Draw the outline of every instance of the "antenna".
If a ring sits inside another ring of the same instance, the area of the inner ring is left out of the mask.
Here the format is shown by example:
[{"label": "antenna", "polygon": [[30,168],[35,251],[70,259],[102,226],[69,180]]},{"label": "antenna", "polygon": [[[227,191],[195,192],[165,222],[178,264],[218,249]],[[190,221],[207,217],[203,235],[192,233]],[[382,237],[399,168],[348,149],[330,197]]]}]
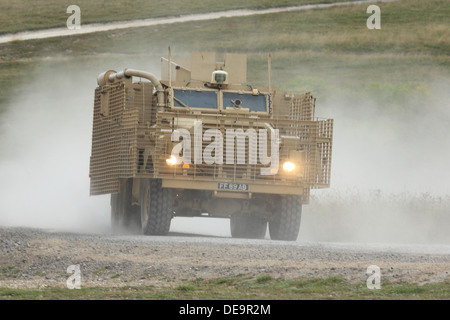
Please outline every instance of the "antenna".
[{"label": "antenna", "polygon": [[169,87],[173,86],[172,85],[172,70],[171,53],[171,49],[169,45],[168,50],[168,64],[169,80]]},{"label": "antenna", "polygon": [[271,72],[271,55],[269,52],[268,57],[268,79],[269,93],[271,93],[272,89]]}]

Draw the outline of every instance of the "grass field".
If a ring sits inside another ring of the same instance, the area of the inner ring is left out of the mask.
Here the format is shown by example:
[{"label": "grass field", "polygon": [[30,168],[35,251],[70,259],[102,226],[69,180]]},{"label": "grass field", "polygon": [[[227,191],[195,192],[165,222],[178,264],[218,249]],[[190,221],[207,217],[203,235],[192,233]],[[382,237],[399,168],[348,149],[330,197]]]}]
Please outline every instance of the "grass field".
[{"label": "grass field", "polygon": [[[145,60],[158,62],[160,56],[167,54],[167,46],[172,46],[174,54],[186,57],[191,50],[202,50],[222,52],[245,52],[249,54],[249,81],[260,85],[267,83],[266,54],[271,51],[273,58],[273,82],[278,88],[299,91],[312,91],[319,97],[334,90],[352,99],[371,94],[389,109],[393,108],[400,109],[412,100],[421,105],[428,100],[430,82],[440,78],[448,78],[450,63],[450,24],[447,19],[450,14],[450,6],[447,1],[439,0],[424,1],[408,0],[380,4],[382,11],[382,30],[367,30],[365,23],[368,16],[365,11],[366,5],[357,5],[302,12],[271,14],[253,17],[220,19],[213,24],[209,21],[122,30],[77,36],[20,42],[0,45],[0,84],[3,89],[0,94],[0,109],[4,109],[18,82],[37,65],[53,67],[57,65],[63,68],[70,64],[78,64],[98,66],[100,62],[108,62],[112,66],[119,61],[121,65],[128,61]],[[262,2],[257,6],[267,6],[267,2]]]},{"label": "grass field", "polygon": [[16,0],[12,1],[1,1],[0,6],[0,34],[28,30],[58,27],[65,27],[67,18],[71,15],[66,13],[67,7],[74,4],[80,6],[82,23],[92,23],[118,21],[190,14],[239,9],[263,9],[273,7],[281,7],[306,4],[340,2],[336,0],[277,0],[276,2],[268,0],[255,0],[245,1],[231,0],[225,1],[203,0],[186,1],[180,0],[174,0],[163,2],[154,0],[150,1],[142,0],[128,1],[122,0],[116,1],[96,0],[98,1],[80,0],[75,2],[70,0],[36,0],[31,2],[24,0]]},{"label": "grass field", "polygon": [[70,290],[66,288],[48,288],[44,290],[34,289],[14,289],[0,288],[0,300],[27,299],[44,299],[48,300],[73,299],[168,299],[211,300],[235,300],[240,299],[251,300],[255,299],[260,300],[343,299],[373,300],[394,299],[398,300],[405,299],[411,300],[426,299],[447,299],[450,295],[450,283],[445,283],[418,285],[407,283],[383,283],[380,290],[369,290],[365,284],[348,284],[345,279],[338,277],[332,277],[324,279],[295,279],[291,280],[275,279],[268,275],[264,275],[256,278],[222,278],[210,280],[199,279],[195,280],[186,280],[185,283],[173,286],[169,284],[164,287],[147,286],[114,288],[82,288],[78,290]]}]

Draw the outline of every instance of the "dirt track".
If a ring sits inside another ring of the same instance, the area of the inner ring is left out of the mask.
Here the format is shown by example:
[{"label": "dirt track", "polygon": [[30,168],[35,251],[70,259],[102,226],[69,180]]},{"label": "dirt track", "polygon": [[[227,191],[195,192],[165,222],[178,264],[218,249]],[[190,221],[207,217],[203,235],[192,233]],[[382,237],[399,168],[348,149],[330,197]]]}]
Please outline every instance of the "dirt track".
[{"label": "dirt track", "polygon": [[108,287],[142,285],[167,286],[175,285],[185,279],[201,278],[206,279],[240,276],[258,276],[268,274],[275,278],[325,278],[331,276],[342,276],[352,282],[365,283],[367,278],[366,271],[368,266],[377,264],[381,269],[381,281],[397,282],[402,281],[420,283],[445,281],[449,277],[450,267],[450,246],[418,246],[357,245],[329,243],[278,242],[267,240],[254,240],[234,239],[223,237],[207,237],[195,235],[172,234],[167,237],[130,236],[103,234],[79,234],[21,228],[0,228],[0,287],[23,288],[64,287],[69,276],[66,272],[69,265],[80,265],[82,286],[87,287]]}]

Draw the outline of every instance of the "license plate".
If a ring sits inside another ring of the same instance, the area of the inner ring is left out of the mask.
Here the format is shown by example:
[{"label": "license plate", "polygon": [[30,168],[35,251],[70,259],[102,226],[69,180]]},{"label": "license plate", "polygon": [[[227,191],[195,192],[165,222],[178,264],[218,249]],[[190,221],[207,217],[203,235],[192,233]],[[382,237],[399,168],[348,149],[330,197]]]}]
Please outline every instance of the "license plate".
[{"label": "license plate", "polygon": [[249,189],[249,188],[248,184],[239,183],[235,183],[219,182],[218,185],[218,189],[220,190],[239,191],[248,191]]}]

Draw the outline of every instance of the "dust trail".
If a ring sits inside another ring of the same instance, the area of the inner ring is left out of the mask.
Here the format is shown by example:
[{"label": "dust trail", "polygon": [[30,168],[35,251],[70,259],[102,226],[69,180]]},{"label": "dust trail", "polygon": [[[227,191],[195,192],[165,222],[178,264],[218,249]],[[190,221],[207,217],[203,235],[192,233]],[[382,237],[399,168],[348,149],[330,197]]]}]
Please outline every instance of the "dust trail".
[{"label": "dust trail", "polygon": [[31,76],[32,80],[29,84],[23,86],[21,93],[2,116],[1,124],[0,143],[2,154],[0,161],[0,224],[50,228],[57,228],[87,230],[99,230],[108,226],[109,218],[103,207],[109,201],[103,197],[89,198],[89,182],[88,178],[90,146],[92,102],[95,80],[86,69],[84,75],[89,75],[89,79],[69,70],[59,69],[54,66],[46,70],[39,70]]},{"label": "dust trail", "polygon": [[56,28],[34,31],[20,32],[12,34],[8,34],[0,36],[0,44],[15,41],[21,41],[50,38],[55,37],[69,36],[108,31],[113,30],[161,25],[188,22],[212,20],[223,18],[240,17],[278,13],[328,8],[337,6],[361,4],[375,2],[392,2],[397,0],[363,0],[359,1],[350,1],[325,4],[319,4],[295,6],[280,8],[275,8],[260,10],[252,10],[248,9],[224,11],[199,14],[194,14],[170,17],[145,19],[106,23],[86,24],[81,26],[81,29],[75,30],[70,30],[66,28]]},{"label": "dust trail", "polygon": [[[0,219],[1,226],[22,226],[88,232],[110,232],[110,195],[89,197],[89,165],[91,149],[92,121],[94,91],[97,85],[96,76],[113,65],[122,68],[129,66],[129,57],[116,57],[113,61],[104,59],[100,56],[96,59],[83,59],[59,60],[43,62],[18,84],[20,94],[14,97],[0,117]],[[148,56],[133,59],[133,67],[149,70],[159,76],[159,66],[148,66]]]},{"label": "dust trail", "polygon": [[312,192],[311,204],[304,207],[304,211],[300,239],[318,241],[420,243],[425,244],[450,244],[450,172],[447,167],[450,162],[450,141],[448,135],[448,124],[450,120],[450,95],[448,91],[449,79],[430,76],[430,80],[426,78],[427,94],[412,92],[404,102],[401,98],[397,103],[403,108],[399,110],[383,105],[375,94],[364,93],[361,98],[350,101],[332,92],[327,93],[323,105],[328,111],[321,112],[335,119],[334,142],[331,188],[326,190],[317,190]]}]

